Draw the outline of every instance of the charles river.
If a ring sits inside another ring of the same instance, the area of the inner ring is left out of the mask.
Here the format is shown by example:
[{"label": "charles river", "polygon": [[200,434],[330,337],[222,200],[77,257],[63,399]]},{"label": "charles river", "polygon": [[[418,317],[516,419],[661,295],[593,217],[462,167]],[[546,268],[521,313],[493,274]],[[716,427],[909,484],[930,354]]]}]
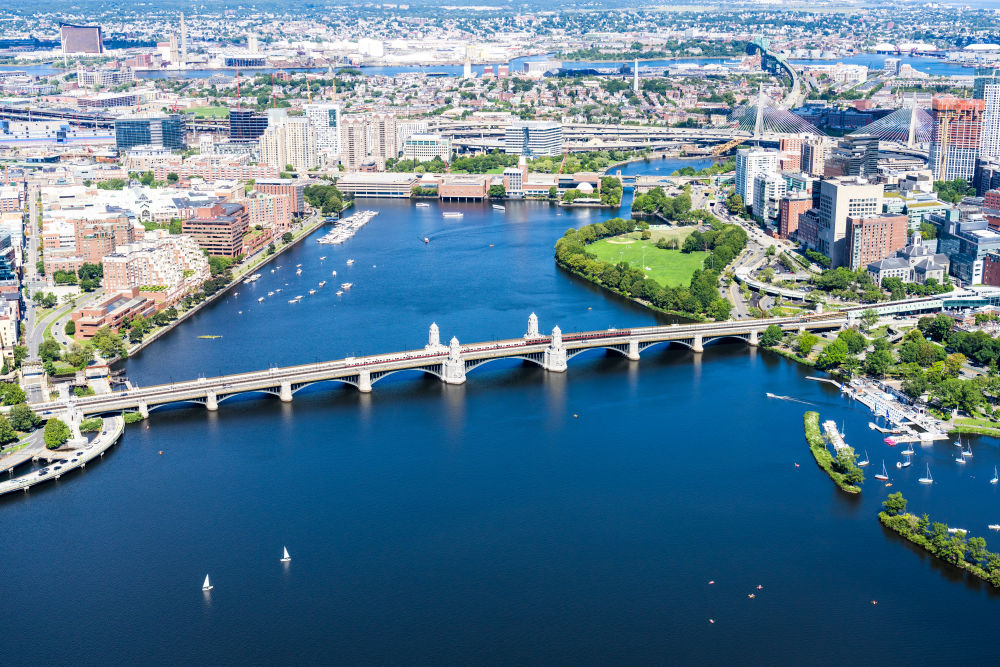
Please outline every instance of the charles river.
[{"label": "charles river", "polygon": [[[412,372],[383,379],[369,396],[339,385],[312,386],[287,405],[270,396],[230,399],[214,414],[198,406],[156,410],[146,425],[131,426],[102,462],[0,503],[0,586],[5,614],[1,659],[6,664],[75,663],[688,663],[983,663],[994,661],[997,593],[924,555],[881,528],[875,515],[887,492],[903,491],[916,511],[987,537],[991,549],[1000,546],[986,524],[1000,522],[1000,490],[988,484],[998,457],[996,440],[973,440],[974,459],[960,468],[950,442],[918,448],[912,469],[896,470],[897,453],[866,427],[871,415],[824,384],[806,380],[808,369],[739,342],[710,345],[701,356],[673,346],[651,348],[638,363],[595,351],[573,359],[565,375],[502,361],[472,371],[465,386],[449,386]],[[552,259],[552,244],[567,229],[611,216],[597,211],[566,212],[542,203],[511,202],[504,213],[482,204],[416,208],[406,201],[365,201],[381,214],[343,246],[318,245],[321,230],[265,268],[258,283],[241,286],[124,365],[131,380],[139,385],[423,346],[432,320],[465,343],[521,335],[533,310],[546,331],[557,323],[566,331],[654,324],[659,318],[558,271]],[[848,441],[873,461],[860,499],[847,498],[815,467],[803,437],[802,414],[812,408],[844,425]],[[675,160],[632,165],[625,172],[668,173],[683,163]],[[885,458],[894,488],[870,478]],[[329,284],[295,305],[287,302],[323,280]],[[915,483],[929,461],[935,482],[930,488]],[[206,597],[200,589],[206,572],[216,588]],[[355,286],[338,299],[334,286],[345,280]],[[443,219],[442,210],[463,210],[464,219]],[[278,563],[284,545],[293,559]],[[768,399],[765,391],[795,399]]]}]

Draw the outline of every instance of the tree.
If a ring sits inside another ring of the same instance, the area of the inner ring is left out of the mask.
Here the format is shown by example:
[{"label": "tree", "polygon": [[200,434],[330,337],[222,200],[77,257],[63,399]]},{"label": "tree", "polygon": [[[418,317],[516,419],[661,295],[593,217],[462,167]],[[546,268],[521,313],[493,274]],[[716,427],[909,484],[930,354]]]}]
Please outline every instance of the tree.
[{"label": "tree", "polygon": [[53,338],[46,338],[39,346],[38,353],[42,360],[44,361],[48,360],[53,361],[59,358],[61,351],[60,345]]},{"label": "tree", "polygon": [[839,366],[847,357],[849,352],[847,344],[838,338],[838,339],[826,346],[817,358],[816,363],[816,367],[824,370]]},{"label": "tree", "polygon": [[175,172],[169,172],[166,177],[168,184],[176,184],[179,180],[179,175]]},{"label": "tree", "polygon": [[18,440],[18,436],[15,430],[6,416],[0,416],[0,444],[5,444],[16,441]]},{"label": "tree", "polygon": [[732,215],[740,217],[744,216],[746,213],[745,203],[741,195],[740,195],[733,190],[724,202],[727,209]]},{"label": "tree", "polygon": [[36,427],[41,422],[41,418],[34,413],[26,403],[20,403],[13,406],[8,414],[10,422],[13,428],[19,431],[26,432],[31,430]]},{"label": "tree", "polygon": [[797,346],[800,353],[803,357],[807,357],[818,341],[819,340],[818,336],[808,332],[802,332],[798,337]]},{"label": "tree", "polygon": [[88,342],[81,343],[73,341],[64,356],[65,361],[78,370],[82,370],[93,358],[93,346]]},{"label": "tree", "polygon": [[878,313],[873,309],[869,308],[864,311],[861,316],[862,330],[867,331],[874,327],[879,319]]},{"label": "tree", "polygon": [[68,320],[64,328],[64,333],[68,336],[74,336],[76,327],[75,328],[75,323],[72,319]]},{"label": "tree", "polygon": [[844,330],[839,333],[838,338],[846,343],[848,350],[851,354],[859,354],[867,348],[868,344],[868,340],[856,328],[850,328]]},{"label": "tree", "polygon": [[759,339],[759,345],[763,347],[771,347],[778,343],[783,338],[783,332],[779,326],[772,324],[767,327]]},{"label": "tree", "polygon": [[729,301],[725,299],[717,298],[711,304],[708,309],[708,315],[718,321],[724,321],[728,319],[731,311],[731,305]]},{"label": "tree", "polygon": [[964,366],[967,360],[964,354],[958,353],[954,353],[947,355],[944,361],[945,372],[952,378],[956,378],[960,375],[962,367]]},{"label": "tree", "polygon": [[882,504],[887,514],[894,516],[904,513],[907,505],[907,501],[903,496],[901,492],[896,492],[888,495],[886,500]]},{"label": "tree", "polygon": [[50,418],[46,423],[44,430],[43,437],[45,444],[48,449],[57,449],[68,441],[71,434],[70,428],[61,420],[57,418]]},{"label": "tree", "polygon": [[281,238],[282,242],[286,244],[290,243],[293,239],[294,237],[292,233],[286,231],[286,232],[282,234]]},{"label": "tree", "polygon": [[883,377],[891,367],[893,363],[892,355],[888,350],[880,349],[876,349],[867,355],[865,362],[865,369],[868,374],[877,377]]},{"label": "tree", "polygon": [[24,402],[26,398],[26,395],[24,391],[18,384],[12,383],[4,383],[0,388],[2,392],[2,404],[9,406]]},{"label": "tree", "polygon": [[506,192],[504,184],[497,184],[495,185],[491,185],[488,190],[488,197],[491,199],[504,199],[506,196]]}]

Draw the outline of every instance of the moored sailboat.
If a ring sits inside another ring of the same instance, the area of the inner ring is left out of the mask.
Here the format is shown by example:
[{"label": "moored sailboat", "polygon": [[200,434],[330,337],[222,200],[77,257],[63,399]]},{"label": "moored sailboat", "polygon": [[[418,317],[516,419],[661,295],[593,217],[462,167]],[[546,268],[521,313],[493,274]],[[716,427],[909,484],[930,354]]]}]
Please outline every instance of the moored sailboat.
[{"label": "moored sailboat", "polygon": [[875,479],[883,480],[888,480],[888,476],[886,468],[883,459],[882,472],[874,475]]}]

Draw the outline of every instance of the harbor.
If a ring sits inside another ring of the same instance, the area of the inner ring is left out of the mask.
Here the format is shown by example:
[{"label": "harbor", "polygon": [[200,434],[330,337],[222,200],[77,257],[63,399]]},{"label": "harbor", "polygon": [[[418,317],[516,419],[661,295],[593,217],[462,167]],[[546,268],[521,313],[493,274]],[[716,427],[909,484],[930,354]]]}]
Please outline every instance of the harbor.
[{"label": "harbor", "polygon": [[316,241],[321,244],[329,244],[338,245],[343,243],[353,237],[359,230],[376,216],[379,212],[372,210],[359,211],[346,218],[342,219],[332,230]]}]

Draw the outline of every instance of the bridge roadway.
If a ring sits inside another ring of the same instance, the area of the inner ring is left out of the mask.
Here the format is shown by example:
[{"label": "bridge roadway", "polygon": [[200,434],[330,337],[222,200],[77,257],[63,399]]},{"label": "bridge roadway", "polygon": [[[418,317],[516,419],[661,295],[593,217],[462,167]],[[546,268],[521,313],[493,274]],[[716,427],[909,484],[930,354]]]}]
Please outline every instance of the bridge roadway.
[{"label": "bridge roadway", "polygon": [[759,334],[770,325],[777,324],[787,331],[838,329],[849,320],[841,313],[827,313],[803,317],[737,322],[703,323],[583,332],[565,335],[555,326],[551,335],[539,335],[534,313],[529,320],[528,332],[522,338],[462,345],[454,337],[447,347],[439,343],[437,325],[431,325],[428,345],[423,349],[262,370],[131,389],[93,396],[33,404],[34,409],[43,415],[69,414],[77,417],[137,410],[145,417],[156,407],[172,403],[191,402],[203,404],[210,410],[217,410],[219,403],[232,396],[255,392],[276,395],[283,401],[291,401],[294,392],[313,384],[330,381],[353,385],[363,392],[369,392],[376,381],[390,374],[407,370],[429,373],[450,384],[463,384],[467,371],[497,359],[519,359],[536,364],[552,372],[565,372],[569,359],[587,350],[604,348],[615,351],[632,360],[638,360],[642,351],[657,344],[678,343],[700,353],[709,342],[726,338],[737,338],[756,346]]}]

